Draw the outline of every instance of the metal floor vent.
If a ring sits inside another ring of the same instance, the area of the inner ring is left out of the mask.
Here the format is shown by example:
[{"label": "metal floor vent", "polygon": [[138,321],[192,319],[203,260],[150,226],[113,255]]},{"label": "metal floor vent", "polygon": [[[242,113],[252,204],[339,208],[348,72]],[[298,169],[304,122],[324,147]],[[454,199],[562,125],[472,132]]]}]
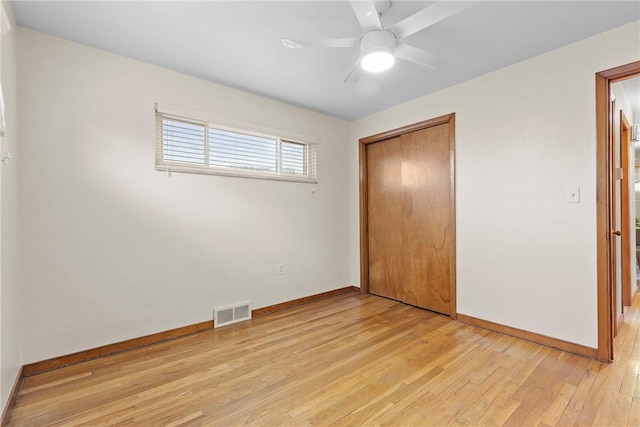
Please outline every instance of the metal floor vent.
[{"label": "metal floor vent", "polygon": [[216,328],[251,319],[251,315],[250,302],[244,302],[234,305],[214,308],[213,312],[214,322],[214,328]]}]

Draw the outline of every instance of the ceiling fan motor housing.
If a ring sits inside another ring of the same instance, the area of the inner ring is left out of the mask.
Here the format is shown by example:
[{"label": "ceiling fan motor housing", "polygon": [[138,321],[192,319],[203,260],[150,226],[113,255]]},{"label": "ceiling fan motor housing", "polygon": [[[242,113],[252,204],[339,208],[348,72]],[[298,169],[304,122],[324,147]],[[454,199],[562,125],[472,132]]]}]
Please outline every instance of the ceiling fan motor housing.
[{"label": "ceiling fan motor housing", "polygon": [[367,33],[362,37],[360,45],[361,49],[361,55],[363,56],[369,53],[383,51],[394,55],[394,51],[396,39],[395,35],[391,31],[383,30],[374,30]]}]

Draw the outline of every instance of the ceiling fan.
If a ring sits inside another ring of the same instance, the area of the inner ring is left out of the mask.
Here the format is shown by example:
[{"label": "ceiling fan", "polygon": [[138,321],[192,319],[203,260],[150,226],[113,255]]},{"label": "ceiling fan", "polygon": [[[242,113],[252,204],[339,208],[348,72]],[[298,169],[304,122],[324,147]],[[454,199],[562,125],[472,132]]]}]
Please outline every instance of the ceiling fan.
[{"label": "ceiling fan", "polygon": [[[349,48],[360,47],[360,55],[349,71],[344,81],[347,82],[359,63],[366,71],[377,72],[384,71],[392,67],[396,58],[433,69],[438,68],[445,60],[433,54],[403,42],[402,40],[469,7],[477,1],[439,1],[416,13],[384,29],[379,17],[391,7],[391,1],[351,0],[350,3],[364,33],[360,38],[334,38],[314,40],[306,39],[281,39],[285,48]],[[379,9],[375,8],[378,3]]]}]

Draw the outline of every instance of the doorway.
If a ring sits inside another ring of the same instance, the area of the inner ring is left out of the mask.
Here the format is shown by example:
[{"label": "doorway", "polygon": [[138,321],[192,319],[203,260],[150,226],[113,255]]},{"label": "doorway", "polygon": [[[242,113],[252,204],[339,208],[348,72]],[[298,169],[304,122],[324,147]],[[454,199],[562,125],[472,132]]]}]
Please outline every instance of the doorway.
[{"label": "doorway", "polygon": [[360,140],[360,198],[361,288],[363,293],[369,293],[397,300],[412,305],[456,317],[455,267],[454,114],[443,116],[365,138]]},{"label": "doorway", "polygon": [[613,359],[613,339],[616,333],[617,313],[617,306],[622,307],[622,301],[619,297],[616,276],[619,263],[618,248],[622,248],[622,232],[618,227],[623,221],[619,218],[617,207],[621,193],[619,182],[623,172],[618,170],[619,159],[616,155],[616,146],[614,138],[614,130],[611,84],[640,76],[640,61],[632,63],[596,73],[596,121],[597,143],[596,151],[597,173],[597,298],[598,320],[598,359],[610,363]]},{"label": "doorway", "polygon": [[[621,109],[618,116],[619,120],[618,132],[619,138],[619,144],[621,152],[621,162],[623,166],[623,178],[627,184],[622,193],[622,200],[621,204],[622,214],[622,234],[627,236],[622,239],[622,253],[623,257],[622,269],[623,279],[621,282],[619,299],[621,302],[622,314],[624,314],[624,308],[632,305],[632,285],[635,281],[637,268],[636,263],[631,261],[636,260],[636,252],[632,245],[633,236],[635,236],[635,218],[632,225],[632,211],[637,217],[637,212],[630,202],[636,198],[630,196],[635,194],[635,156],[632,157],[633,148],[631,136],[631,125],[624,110]],[[629,116],[633,117],[634,113],[630,111]],[[630,188],[630,183],[633,183],[633,189]],[[633,166],[630,160],[633,159]]]}]

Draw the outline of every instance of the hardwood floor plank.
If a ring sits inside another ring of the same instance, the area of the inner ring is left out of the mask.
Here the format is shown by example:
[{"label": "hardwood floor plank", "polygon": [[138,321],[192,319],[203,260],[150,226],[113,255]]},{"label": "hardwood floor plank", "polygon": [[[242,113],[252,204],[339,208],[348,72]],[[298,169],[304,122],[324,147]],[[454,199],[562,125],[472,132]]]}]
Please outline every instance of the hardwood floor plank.
[{"label": "hardwood floor plank", "polygon": [[558,422],[561,425],[572,425],[576,422],[588,395],[591,390],[600,369],[604,365],[599,362],[594,360],[591,360],[567,406],[564,412]]},{"label": "hardwood floor plank", "polygon": [[10,421],[11,426],[85,426],[89,425],[136,426],[223,426],[243,424],[260,425],[322,426],[413,425],[501,426],[640,425],[640,299],[636,296],[615,345],[616,360],[609,365],[450,320],[446,317],[371,295],[346,294],[281,311],[240,323],[25,378]]},{"label": "hardwood floor plank", "polygon": [[508,386],[513,384],[514,372],[512,368],[509,369],[501,366],[497,371],[502,373],[498,381],[483,394],[481,399],[479,399],[457,417],[453,424],[459,426],[469,426],[482,425],[480,421],[484,415],[492,412],[491,408],[499,405],[498,397]]},{"label": "hardwood floor plank", "polygon": [[640,426],[640,400],[635,400],[635,398],[632,402],[630,409],[629,414],[626,425],[631,426]]},{"label": "hardwood floor plank", "polygon": [[479,384],[472,380],[456,392],[456,399],[446,399],[446,404],[436,409],[442,414],[434,416],[433,409],[425,407],[419,414],[422,418],[421,425],[429,426],[434,425],[450,425],[454,423],[458,417],[464,413],[502,380],[503,380],[506,373],[505,369],[497,366],[493,366],[483,370],[483,375],[488,374]]},{"label": "hardwood floor plank", "polygon": [[560,393],[552,403],[549,409],[542,418],[541,422],[549,426],[557,425],[561,417],[569,403],[570,400],[577,388],[574,384],[565,383],[560,391]]}]

